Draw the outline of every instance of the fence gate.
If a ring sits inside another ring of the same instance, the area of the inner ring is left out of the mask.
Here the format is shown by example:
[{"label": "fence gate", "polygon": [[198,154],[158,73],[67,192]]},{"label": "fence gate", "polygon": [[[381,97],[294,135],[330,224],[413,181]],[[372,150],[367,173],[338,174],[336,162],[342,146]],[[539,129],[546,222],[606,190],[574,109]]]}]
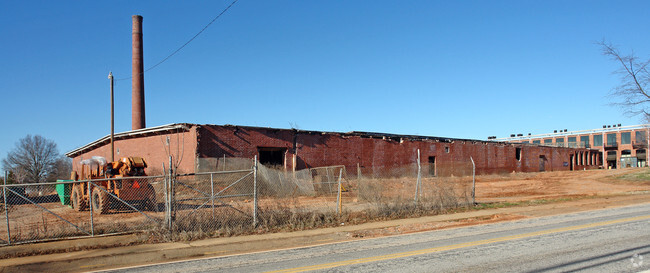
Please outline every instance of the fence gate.
[{"label": "fence gate", "polygon": [[[118,233],[127,231],[146,230],[160,227],[164,221],[165,202],[164,195],[164,176],[148,176],[146,177],[129,177],[109,179],[100,179],[88,181],[87,187],[90,207],[84,212],[90,216],[93,234],[105,234]],[[109,187],[109,183],[114,183]]]},{"label": "fence gate", "polygon": [[254,169],[250,170],[212,172],[176,176],[171,186],[172,198],[171,225],[174,231],[187,231],[204,232],[234,229],[244,226],[248,229],[256,220],[256,177]]},{"label": "fence gate", "polygon": [[78,236],[86,236],[91,235],[90,221],[86,217],[76,214],[69,208],[61,204],[57,195],[52,193],[56,183],[42,183],[36,184],[4,185],[2,223],[4,228],[0,229],[0,244],[11,244],[32,242]]}]

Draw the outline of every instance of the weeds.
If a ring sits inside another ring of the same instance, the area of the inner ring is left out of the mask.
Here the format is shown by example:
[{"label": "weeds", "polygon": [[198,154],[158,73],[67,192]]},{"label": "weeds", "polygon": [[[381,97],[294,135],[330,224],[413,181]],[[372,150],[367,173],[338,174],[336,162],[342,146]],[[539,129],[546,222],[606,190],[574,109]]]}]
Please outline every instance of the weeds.
[{"label": "weeds", "polygon": [[648,183],[650,183],[650,169],[644,169],[644,170],[632,173],[616,176],[615,177],[618,181]]}]

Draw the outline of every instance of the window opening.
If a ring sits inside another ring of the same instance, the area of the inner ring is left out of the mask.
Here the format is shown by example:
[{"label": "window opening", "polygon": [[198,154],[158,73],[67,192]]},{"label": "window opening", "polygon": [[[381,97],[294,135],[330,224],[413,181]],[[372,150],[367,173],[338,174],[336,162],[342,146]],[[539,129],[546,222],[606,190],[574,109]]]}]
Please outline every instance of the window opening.
[{"label": "window opening", "polygon": [[516,160],[520,161],[521,160],[521,156],[522,148],[516,148]]},{"label": "window opening", "polygon": [[599,147],[597,146],[602,146],[603,144],[603,136],[601,135],[594,135],[593,138],[593,145]]},{"label": "window opening", "polygon": [[580,136],[580,143],[579,147],[588,148],[590,147],[589,138],[588,134],[587,136]]},{"label": "window opening", "polygon": [[259,162],[264,165],[269,167],[278,168],[284,168],[284,159],[286,148],[274,147],[258,147],[259,158]]},{"label": "window opening", "polygon": [[429,175],[434,176],[436,176],[436,163],[435,156],[430,156],[428,157],[429,169]]},{"label": "window opening", "polygon": [[607,145],[605,146],[617,146],[617,137],[615,133],[610,133],[612,134],[607,134]]},{"label": "window opening", "polygon": [[636,131],[635,134],[635,140],[636,144],[647,144],[646,132],[644,131]]},{"label": "window opening", "polygon": [[622,133],[621,134],[621,144],[631,144],[631,132],[624,132]]}]

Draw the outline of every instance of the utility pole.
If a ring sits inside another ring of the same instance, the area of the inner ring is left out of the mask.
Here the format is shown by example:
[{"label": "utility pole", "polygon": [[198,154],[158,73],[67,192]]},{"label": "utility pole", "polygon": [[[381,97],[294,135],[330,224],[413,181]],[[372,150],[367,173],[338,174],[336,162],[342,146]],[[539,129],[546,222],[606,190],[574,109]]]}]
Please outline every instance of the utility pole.
[{"label": "utility pole", "polygon": [[108,78],[110,81],[110,98],[111,118],[111,131],[110,135],[111,151],[111,162],[115,162],[114,155],[114,79],[112,73],[113,72],[109,72]]}]

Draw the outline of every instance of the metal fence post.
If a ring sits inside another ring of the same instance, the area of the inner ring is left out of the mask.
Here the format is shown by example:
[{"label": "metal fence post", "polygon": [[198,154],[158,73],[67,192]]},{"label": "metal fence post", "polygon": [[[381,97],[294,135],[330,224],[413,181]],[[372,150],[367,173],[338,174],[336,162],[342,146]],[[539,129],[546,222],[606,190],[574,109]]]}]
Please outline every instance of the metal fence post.
[{"label": "metal fence post", "polygon": [[5,171],[4,180],[3,194],[4,202],[5,214],[7,230],[8,242],[9,246],[11,243],[11,237],[9,220],[8,213],[7,199],[6,192],[7,191],[6,187],[8,176],[8,171]]},{"label": "metal fence post", "polygon": [[416,189],[415,193],[414,202],[417,203],[418,201],[418,197],[421,193],[421,174],[420,155],[420,151],[418,148],[417,153],[417,176]]},{"label": "metal fence post", "polygon": [[329,190],[329,194],[332,194],[332,191],[331,186],[332,180],[330,176],[330,168],[328,167],[325,168],[327,180],[327,185]]},{"label": "metal fence post", "polygon": [[337,214],[341,214],[342,210],[342,187],[341,183],[342,173],[343,169],[341,168],[339,173],[338,184],[337,203]]},{"label": "metal fence post", "polygon": [[258,203],[257,182],[257,173],[258,169],[257,156],[254,157],[253,174],[253,180],[254,178],[253,185],[253,195],[254,199],[253,216],[253,227],[257,226],[258,216]]},{"label": "metal fence post", "polygon": [[476,204],[475,199],[475,163],[472,157],[470,155],[470,159],[473,167],[472,170],[472,190],[471,194],[472,198],[472,204]]},{"label": "metal fence post", "polygon": [[212,214],[213,222],[215,218],[214,201],[214,188],[213,173],[210,173],[211,191],[211,200]]},{"label": "metal fence post", "polygon": [[357,163],[357,180],[360,181],[361,179],[361,174],[360,163]]},{"label": "metal fence post", "polygon": [[169,217],[170,219],[169,224],[169,228],[170,232],[172,232],[173,226],[173,222],[175,219],[175,188],[174,190],[175,185],[174,168],[172,164],[172,156],[169,156],[169,193],[170,191],[169,198],[170,210]]},{"label": "metal fence post", "polygon": [[93,208],[92,198],[91,185],[92,184],[89,179],[87,182],[87,190],[89,198],[89,202],[88,206],[90,213],[91,232],[91,236],[94,236],[94,227]]},{"label": "metal fence post", "polygon": [[169,193],[168,180],[167,173],[164,162],[162,164],[163,182],[164,202],[165,207],[164,214],[164,226],[169,227],[170,218],[169,215],[170,202],[169,201]]}]

